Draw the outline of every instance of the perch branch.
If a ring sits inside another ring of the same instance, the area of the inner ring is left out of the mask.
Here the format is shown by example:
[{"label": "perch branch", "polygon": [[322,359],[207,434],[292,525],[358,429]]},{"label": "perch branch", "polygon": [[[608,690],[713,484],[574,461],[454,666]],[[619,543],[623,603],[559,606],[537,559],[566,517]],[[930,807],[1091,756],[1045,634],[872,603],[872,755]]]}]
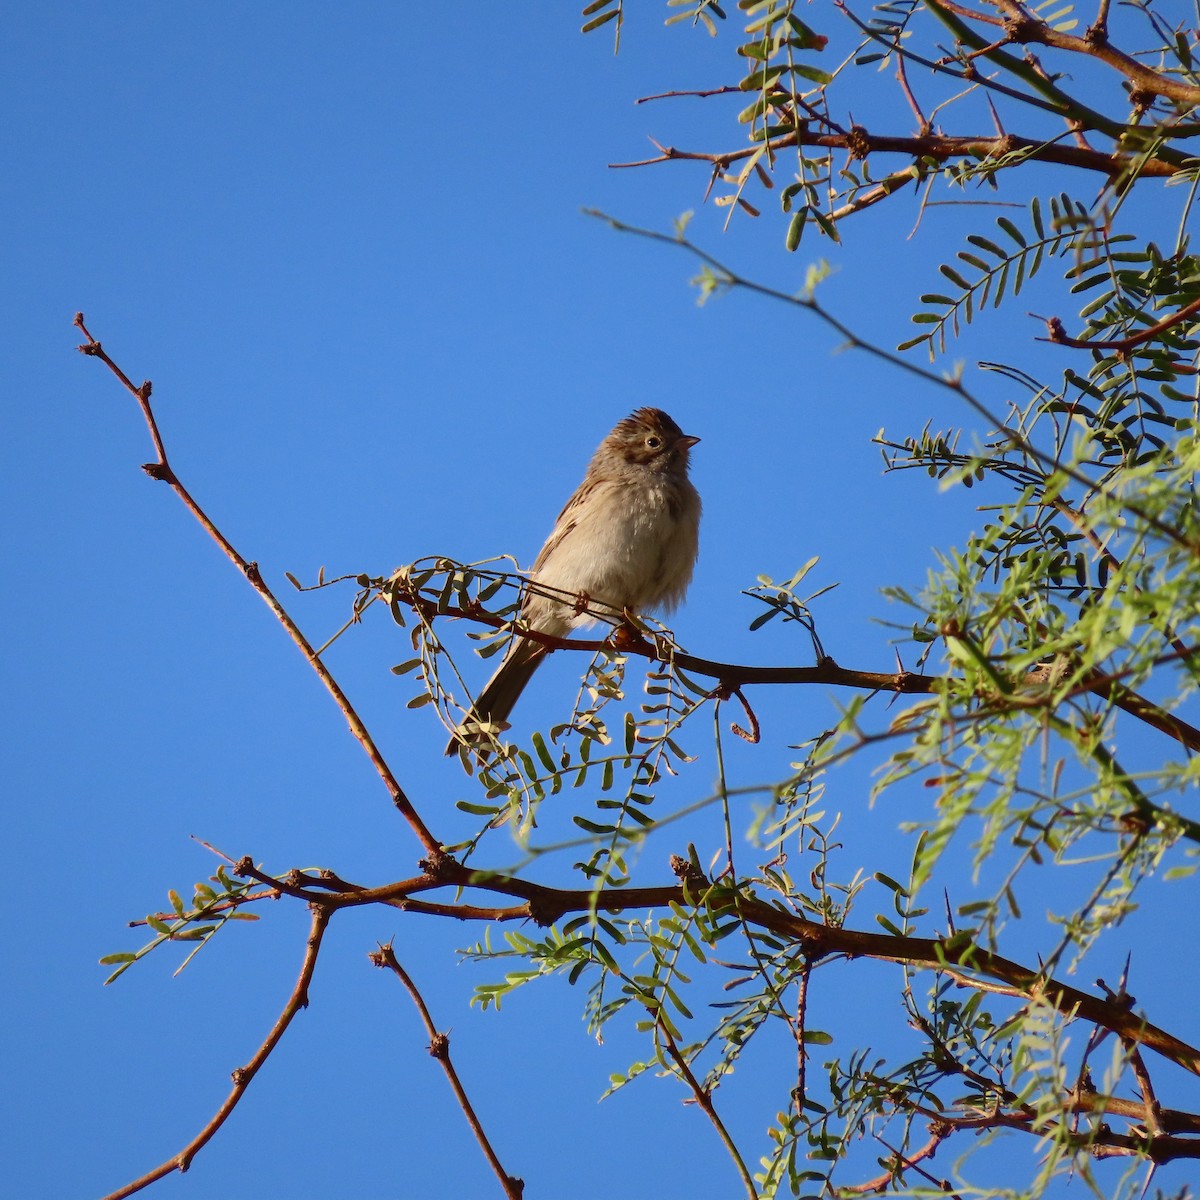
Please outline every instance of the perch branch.
[{"label": "perch branch", "polygon": [[[802,128],[772,139],[770,145],[774,151],[796,146],[811,146],[852,151],[860,158],[870,153],[903,154],[917,160],[932,159],[940,163],[960,157],[984,158],[1022,152],[1027,159],[1099,172],[1115,179],[1128,170],[1126,155],[1009,134],[1002,136],[953,136],[931,133],[914,136],[893,136],[872,134],[860,128],[848,133],[822,132]],[[609,164],[611,169],[624,169],[674,161],[702,161],[724,170],[734,163],[760,153],[761,145],[733,151],[721,152],[688,151],[665,145],[659,154],[647,159]],[[1161,158],[1147,160],[1140,174],[1149,177],[1171,177],[1185,168]]]}]

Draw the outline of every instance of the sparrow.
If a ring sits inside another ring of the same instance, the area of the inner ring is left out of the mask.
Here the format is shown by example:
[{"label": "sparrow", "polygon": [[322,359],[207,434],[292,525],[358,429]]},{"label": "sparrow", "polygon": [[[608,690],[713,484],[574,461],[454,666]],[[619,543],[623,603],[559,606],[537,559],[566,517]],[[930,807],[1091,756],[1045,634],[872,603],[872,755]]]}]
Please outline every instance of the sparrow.
[{"label": "sparrow", "polygon": [[[673,419],[659,408],[642,407],[618,423],[597,448],[582,481],[560,513],[528,576],[531,582],[553,592],[527,589],[518,615],[518,625],[556,638],[597,621],[597,613],[619,622],[626,612],[654,611],[669,614],[684,598],[697,559],[701,500],[688,475],[690,449],[701,439],[684,433]],[[533,674],[549,652],[545,644],[515,633],[505,657],[452,737],[445,753],[484,742],[478,726],[504,723]]]}]

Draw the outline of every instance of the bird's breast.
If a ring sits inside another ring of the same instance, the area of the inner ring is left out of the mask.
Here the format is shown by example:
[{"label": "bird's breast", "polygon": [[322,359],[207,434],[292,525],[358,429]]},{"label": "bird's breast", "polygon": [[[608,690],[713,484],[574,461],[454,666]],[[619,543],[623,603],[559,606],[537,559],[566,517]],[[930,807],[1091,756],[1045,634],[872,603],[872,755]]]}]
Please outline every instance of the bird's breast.
[{"label": "bird's breast", "polygon": [[584,593],[594,601],[619,609],[669,609],[679,602],[690,578],[697,551],[699,500],[691,483],[655,480],[634,485],[605,483],[570,513],[574,524],[550,550],[537,572],[538,581],[571,594]]}]

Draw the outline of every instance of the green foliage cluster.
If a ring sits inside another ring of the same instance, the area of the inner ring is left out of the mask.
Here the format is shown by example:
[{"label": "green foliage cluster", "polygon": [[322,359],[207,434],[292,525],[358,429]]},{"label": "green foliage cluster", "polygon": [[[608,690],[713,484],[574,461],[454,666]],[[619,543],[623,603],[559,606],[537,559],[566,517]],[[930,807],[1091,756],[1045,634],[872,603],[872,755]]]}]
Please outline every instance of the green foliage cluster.
[{"label": "green foliage cluster", "polygon": [[[1106,1194],[1145,1187],[1157,1164],[1193,1151],[1187,1136],[1168,1148],[1141,1052],[1100,1024],[1072,1047],[1069,1012],[1045,1000],[1045,982],[1115,937],[1149,880],[1182,887],[1194,874],[1200,826],[1192,817],[1200,733],[1185,717],[1200,677],[1200,519],[1195,488],[1200,459],[1200,273],[1188,232],[1200,166],[1194,147],[1200,91],[1191,36],[1176,12],[1143,0],[1112,11],[1102,2],[1085,30],[1070,6],[995,2],[971,8],[936,0],[841,6],[842,26],[815,34],[785,0],[743,0],[737,89],[754,97],[736,116],[749,132],[747,148],[665,153],[664,160],[703,160],[743,214],[759,212],[751,189],[779,188],[789,251],[810,223],[836,241],[842,223],[906,190],[917,196],[925,219],[934,184],[1020,203],[1025,216],[999,215],[939,269],[947,288],[921,295],[915,334],[898,348],[937,356],[968,325],[1012,301],[1053,264],[1079,312],[1077,332],[1051,317],[1044,329],[1068,361],[1058,378],[1043,381],[1015,363],[980,363],[1006,398],[993,412],[957,373],[926,378],[958,392],[978,422],[958,430],[879,438],[889,470],[922,469],[943,485],[975,488],[985,517],[982,528],[939,554],[924,591],[889,590],[913,615],[894,635],[935,686],[881,722],[863,699],[848,701],[838,722],[808,739],[804,755],[752,832],[761,845],[817,856],[821,869],[809,880],[786,878],[775,865],[735,878],[744,894],[773,895],[826,926],[844,924],[862,881],[844,883],[844,907],[823,894],[829,839],[818,816],[828,766],[854,753],[879,761],[875,797],[918,784],[935,800],[932,817],[912,823],[919,836],[910,880],[894,886],[898,913],[876,919],[900,940],[924,928],[996,949],[1028,926],[1020,894],[1037,868],[1058,867],[1049,943],[1040,942],[1035,984],[994,1005],[960,969],[905,970],[904,1007],[923,1043],[911,1061],[894,1066],[861,1050],[829,1060],[824,1094],[804,1068],[755,1182],[761,1195],[838,1187],[839,1169],[864,1136],[887,1148],[880,1185],[908,1191],[937,1183],[926,1167],[938,1145],[968,1129],[994,1139],[1022,1132],[1041,1138],[1027,1173],[1009,1169],[1006,1189],[1035,1196],[1071,1172]],[[979,883],[936,923],[915,900],[946,874],[947,847],[969,843]],[[792,962],[792,973],[756,972],[763,1014],[788,992],[806,995],[808,969],[828,962],[773,943],[763,960]],[[703,259],[707,291],[762,289],[722,267],[679,234],[676,240]],[[687,1053],[722,1063],[736,1037],[713,1024]],[[1134,195],[1166,201],[1157,224],[1177,223],[1170,243],[1148,234]],[[702,1],[685,7],[694,24],[712,33],[734,14]],[[1049,198],[1026,192],[1037,163],[1056,163],[1059,188]],[[872,105],[865,69],[894,71],[891,105]],[[1095,1173],[1111,1157],[1145,1168],[1119,1177]],[[794,1000],[774,1021],[796,1037]],[[902,161],[882,177],[870,168],[884,154]],[[948,1187],[972,1187],[966,1162]],[[838,56],[825,71],[811,67],[819,54]],[[826,316],[810,295],[793,302]],[[1116,1101],[1126,1085],[1141,1102]],[[910,127],[895,127],[898,102]]]}]

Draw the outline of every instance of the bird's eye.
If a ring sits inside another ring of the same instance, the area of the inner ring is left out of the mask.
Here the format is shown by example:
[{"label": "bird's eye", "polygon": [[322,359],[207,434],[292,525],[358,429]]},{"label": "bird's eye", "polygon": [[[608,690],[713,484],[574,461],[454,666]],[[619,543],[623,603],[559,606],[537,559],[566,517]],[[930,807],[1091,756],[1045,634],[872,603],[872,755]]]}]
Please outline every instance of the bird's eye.
[{"label": "bird's eye", "polygon": [[656,450],[661,447],[662,443],[661,439],[655,435],[651,435],[646,438],[646,446],[652,450]]}]

